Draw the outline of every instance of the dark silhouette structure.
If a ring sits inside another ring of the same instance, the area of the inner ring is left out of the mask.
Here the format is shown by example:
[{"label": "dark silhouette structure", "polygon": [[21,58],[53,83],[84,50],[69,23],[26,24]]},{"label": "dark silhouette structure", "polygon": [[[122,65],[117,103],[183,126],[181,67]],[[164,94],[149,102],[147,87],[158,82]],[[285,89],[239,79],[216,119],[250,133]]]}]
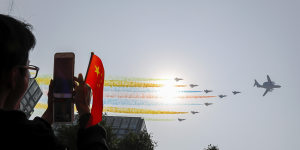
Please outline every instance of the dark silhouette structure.
[{"label": "dark silhouette structure", "polygon": [[39,86],[35,80],[36,79],[29,79],[28,89],[26,91],[21,101],[19,110],[23,111],[26,114],[27,118],[31,118],[30,117],[34,111],[34,108],[38,102],[42,95],[42,92]]}]

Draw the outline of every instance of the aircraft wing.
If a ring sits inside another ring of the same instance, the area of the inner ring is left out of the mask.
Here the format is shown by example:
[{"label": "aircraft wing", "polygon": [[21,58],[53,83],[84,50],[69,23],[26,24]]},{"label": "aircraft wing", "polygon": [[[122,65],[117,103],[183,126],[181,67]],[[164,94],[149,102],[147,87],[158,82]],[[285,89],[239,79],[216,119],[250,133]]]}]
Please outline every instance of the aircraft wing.
[{"label": "aircraft wing", "polygon": [[268,74],[267,76],[268,82],[272,82]]},{"label": "aircraft wing", "polygon": [[267,93],[268,91],[269,93],[270,89],[266,89],[266,90],[263,95],[264,97]]}]

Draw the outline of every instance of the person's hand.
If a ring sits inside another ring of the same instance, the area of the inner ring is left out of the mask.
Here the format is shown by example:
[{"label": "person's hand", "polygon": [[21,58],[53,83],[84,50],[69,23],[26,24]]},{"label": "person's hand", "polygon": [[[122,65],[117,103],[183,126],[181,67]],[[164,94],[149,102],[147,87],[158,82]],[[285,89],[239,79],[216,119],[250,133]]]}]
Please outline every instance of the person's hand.
[{"label": "person's hand", "polygon": [[89,109],[91,94],[91,90],[88,86],[83,80],[83,77],[81,73],[78,75],[78,79],[77,77],[74,77],[74,80],[79,84],[75,84],[74,98],[75,104],[79,114],[79,116],[81,116],[85,114],[90,113],[90,107]]},{"label": "person's hand", "polygon": [[53,96],[53,92],[54,84],[53,86],[53,81],[52,78],[49,85],[48,94],[48,109],[54,110],[53,109],[53,103],[54,97]]},{"label": "person's hand", "polygon": [[49,85],[48,94],[48,107],[44,113],[42,117],[44,119],[49,123],[52,124],[53,122],[53,80],[51,80]]}]

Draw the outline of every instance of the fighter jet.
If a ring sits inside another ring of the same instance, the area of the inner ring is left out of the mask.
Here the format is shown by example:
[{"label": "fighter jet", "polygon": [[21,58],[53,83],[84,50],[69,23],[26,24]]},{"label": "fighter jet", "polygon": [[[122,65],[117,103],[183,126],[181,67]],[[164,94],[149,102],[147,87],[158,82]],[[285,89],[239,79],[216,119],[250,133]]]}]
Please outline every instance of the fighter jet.
[{"label": "fighter jet", "polygon": [[212,92],[212,90],[207,90],[207,89],[203,91],[206,93]]},{"label": "fighter jet", "polygon": [[208,106],[214,104],[212,103],[204,103],[204,105]]},{"label": "fighter jet", "polygon": [[227,96],[228,95],[217,95],[221,98],[223,98]]},{"label": "fighter jet", "polygon": [[187,119],[184,119],[178,118],[178,121],[183,121]]},{"label": "fighter jet", "polygon": [[232,91],[232,92],[235,96],[237,94],[242,92],[236,91]]},{"label": "fighter jet", "polygon": [[255,80],[254,86],[257,86],[259,88],[265,88],[266,90],[263,95],[264,97],[269,91],[272,92],[274,88],[278,88],[282,87],[279,85],[275,85],[275,82],[271,81],[270,77],[268,76],[270,75],[267,75],[267,79],[268,81],[263,83],[263,85],[261,85]]},{"label": "fighter jet", "polygon": [[199,85],[193,84],[188,85],[192,88],[196,87],[197,86]]},{"label": "fighter jet", "polygon": [[193,114],[199,113],[200,112],[192,111],[190,112]]},{"label": "fighter jet", "polygon": [[181,78],[177,78],[176,76],[175,81],[177,82],[184,79]]}]

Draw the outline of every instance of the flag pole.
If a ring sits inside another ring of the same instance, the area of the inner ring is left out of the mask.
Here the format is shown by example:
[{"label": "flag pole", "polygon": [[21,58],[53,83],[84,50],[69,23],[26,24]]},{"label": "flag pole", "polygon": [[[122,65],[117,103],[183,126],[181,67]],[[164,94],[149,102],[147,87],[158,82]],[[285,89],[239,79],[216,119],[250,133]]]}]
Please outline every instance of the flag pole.
[{"label": "flag pole", "polygon": [[94,52],[91,52],[90,60],[88,66],[86,73],[85,80],[84,80],[85,82],[89,71],[91,61],[94,54]]}]

